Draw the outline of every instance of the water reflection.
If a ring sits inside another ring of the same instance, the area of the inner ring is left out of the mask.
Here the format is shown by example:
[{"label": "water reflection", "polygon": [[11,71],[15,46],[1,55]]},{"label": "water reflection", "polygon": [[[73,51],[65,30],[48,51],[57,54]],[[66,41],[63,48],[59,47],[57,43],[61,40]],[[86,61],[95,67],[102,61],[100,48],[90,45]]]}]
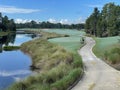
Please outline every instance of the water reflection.
[{"label": "water reflection", "polygon": [[4,36],[0,36],[0,52],[1,54],[3,50],[2,47],[5,46],[9,46],[10,45],[15,46],[16,45],[17,46],[22,45],[20,44],[26,41],[30,40],[38,36],[36,34],[26,33],[20,33],[16,32],[18,33],[9,33],[9,34]]},{"label": "water reflection", "polygon": [[17,33],[18,34],[14,33],[9,33],[8,35],[0,37],[0,53],[1,51],[0,56],[0,90],[2,90],[10,85],[14,82],[24,78],[30,75],[31,75],[30,64],[31,66],[31,58],[19,50],[15,51],[5,51],[1,48],[4,46],[16,45],[20,45],[24,42],[28,41],[36,37],[36,35],[34,34],[27,34],[23,33],[25,34]]},{"label": "water reflection", "polygon": [[14,44],[16,35],[16,33],[9,33],[9,34],[5,36],[1,36],[0,39],[0,54],[3,50],[2,49],[3,45],[8,46],[10,44],[8,43]]}]

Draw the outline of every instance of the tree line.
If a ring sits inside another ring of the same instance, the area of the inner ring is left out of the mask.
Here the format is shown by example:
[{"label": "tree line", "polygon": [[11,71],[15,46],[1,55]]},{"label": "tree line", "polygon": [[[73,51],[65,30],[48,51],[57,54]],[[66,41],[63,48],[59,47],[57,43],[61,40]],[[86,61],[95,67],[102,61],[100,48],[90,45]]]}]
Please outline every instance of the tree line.
[{"label": "tree line", "polygon": [[2,13],[0,13],[0,29],[3,31],[16,31],[16,25],[14,21],[14,19],[10,19],[6,16],[2,17]]},{"label": "tree line", "polygon": [[114,36],[119,35],[120,31],[120,6],[118,5],[113,4],[115,3],[109,3],[105,5],[104,4],[103,10],[102,8],[101,13],[96,6],[96,9],[95,7],[93,13],[88,17],[86,21],[85,28],[86,33],[88,33],[92,35],[98,36],[99,37]]},{"label": "tree line", "polygon": [[41,22],[37,23],[36,21],[32,20],[31,22],[27,22],[23,24],[23,23],[16,24],[16,27],[19,28],[58,28],[62,29],[60,28],[65,29],[84,29],[84,25],[85,26],[83,23],[79,24],[70,24],[72,25],[58,23],[51,23],[47,21],[48,22]]}]

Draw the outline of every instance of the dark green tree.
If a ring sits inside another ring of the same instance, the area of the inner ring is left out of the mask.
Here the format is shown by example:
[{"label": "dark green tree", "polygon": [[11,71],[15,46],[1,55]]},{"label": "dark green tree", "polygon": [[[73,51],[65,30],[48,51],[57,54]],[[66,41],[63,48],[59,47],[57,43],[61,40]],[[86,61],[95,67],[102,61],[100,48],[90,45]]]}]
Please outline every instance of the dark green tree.
[{"label": "dark green tree", "polygon": [[101,37],[108,36],[113,36],[118,35],[118,33],[120,30],[120,6],[118,5],[113,4],[115,3],[109,3],[105,5],[102,10],[100,14],[99,10],[96,8],[95,7],[94,11],[86,21],[86,26],[85,24],[86,28],[86,33],[89,33],[93,35]]}]

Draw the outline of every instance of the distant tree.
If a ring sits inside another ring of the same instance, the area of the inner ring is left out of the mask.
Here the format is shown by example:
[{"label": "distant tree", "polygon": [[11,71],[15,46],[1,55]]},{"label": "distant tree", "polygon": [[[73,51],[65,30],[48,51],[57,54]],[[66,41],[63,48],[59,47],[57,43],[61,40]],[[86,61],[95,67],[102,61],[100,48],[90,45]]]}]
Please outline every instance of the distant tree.
[{"label": "distant tree", "polygon": [[82,24],[72,24],[72,25],[57,23],[51,23],[47,21],[48,22],[42,22],[36,23],[36,22],[32,20],[31,22],[23,23],[25,24],[19,23],[21,24],[16,24],[16,27],[19,28],[59,28],[72,29],[79,29],[77,30],[82,29],[84,29],[84,25],[85,26],[82,22]]},{"label": "distant tree", "polygon": [[6,16],[2,17],[2,13],[0,13],[0,20],[3,22],[0,23],[0,27],[2,30],[3,31],[16,31],[16,25],[13,19],[9,20],[10,19]]},{"label": "distant tree", "polygon": [[99,13],[100,15],[98,8],[94,8],[94,11],[92,15],[92,25],[93,33],[96,37],[97,35],[97,25],[99,17]]},{"label": "distant tree", "polygon": [[86,20],[86,32],[91,34],[97,36],[97,25],[100,15],[98,8],[94,8],[94,12],[90,15],[91,16],[87,18],[89,19]]},{"label": "distant tree", "polygon": [[2,14],[0,12],[0,32],[2,29]]},{"label": "distant tree", "polygon": [[118,33],[120,30],[120,6],[117,6],[113,3],[109,3],[104,6],[102,12],[101,10],[101,14],[97,8],[94,8],[94,12],[90,15],[86,21],[86,26],[85,24],[86,28],[86,33],[89,33],[93,35],[101,37],[108,36],[113,36],[118,35]]}]

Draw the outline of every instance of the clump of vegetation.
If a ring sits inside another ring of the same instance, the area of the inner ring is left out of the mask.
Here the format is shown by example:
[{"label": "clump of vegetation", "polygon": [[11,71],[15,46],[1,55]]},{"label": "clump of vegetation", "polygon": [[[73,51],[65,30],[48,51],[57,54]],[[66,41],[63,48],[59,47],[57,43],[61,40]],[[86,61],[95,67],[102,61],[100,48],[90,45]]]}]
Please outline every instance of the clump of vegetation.
[{"label": "clump of vegetation", "polygon": [[[22,50],[25,52],[28,52],[31,56],[33,60],[32,62],[32,66],[33,66],[42,70],[46,70],[51,69],[51,68],[56,66],[62,62],[69,63],[71,63],[73,58],[72,54],[69,52],[68,52],[61,47],[57,45],[53,44],[49,42],[46,41],[48,40],[41,39],[37,39],[33,41],[32,41],[22,44],[21,49]],[[37,46],[37,50],[36,48]]]},{"label": "clump of vegetation", "polygon": [[21,46],[21,50],[25,52],[29,53],[32,59],[32,66],[36,68],[35,69],[37,68],[37,74],[29,77],[24,80],[23,80],[12,85],[8,90],[65,90],[74,83],[75,80],[80,77],[81,73],[83,72],[82,69],[82,61],[80,57],[77,53],[73,53],[69,51],[68,51],[61,46],[57,45],[59,44],[52,43],[47,40],[50,37],[46,35],[45,36],[45,37],[33,40],[22,44]]},{"label": "clump of vegetation", "polygon": [[1,21],[0,22],[3,22],[1,23],[0,24],[0,31],[7,32],[5,31],[9,32],[12,31],[16,31],[16,25],[14,21],[14,19],[10,19],[6,16],[3,17],[1,11],[0,14],[0,19]]},{"label": "clump of vegetation", "polygon": [[120,48],[116,47],[117,48],[112,48],[110,51],[110,52],[105,51],[107,52],[104,54],[106,60],[109,60],[111,63],[112,64],[120,63]]},{"label": "clump of vegetation", "polygon": [[119,19],[119,14],[118,14],[120,11],[120,5],[116,5],[115,3],[108,3],[104,5],[102,10],[100,11],[99,12],[98,8],[94,8],[94,10],[91,15],[87,18],[85,26],[86,32],[86,33],[96,36],[101,37],[114,36],[119,35],[119,31],[120,25],[119,26],[119,21],[118,17]]},{"label": "clump of vegetation", "polygon": [[9,51],[16,50],[20,49],[20,46],[5,46],[2,48],[6,51]]},{"label": "clump of vegetation", "polygon": [[119,69],[120,69],[120,43],[118,42],[118,38],[120,37],[117,36],[115,37],[101,38],[96,38],[95,41],[96,39],[96,44],[94,48],[93,47],[93,51],[95,54],[96,55],[105,61],[109,64],[113,66],[114,68]]}]

